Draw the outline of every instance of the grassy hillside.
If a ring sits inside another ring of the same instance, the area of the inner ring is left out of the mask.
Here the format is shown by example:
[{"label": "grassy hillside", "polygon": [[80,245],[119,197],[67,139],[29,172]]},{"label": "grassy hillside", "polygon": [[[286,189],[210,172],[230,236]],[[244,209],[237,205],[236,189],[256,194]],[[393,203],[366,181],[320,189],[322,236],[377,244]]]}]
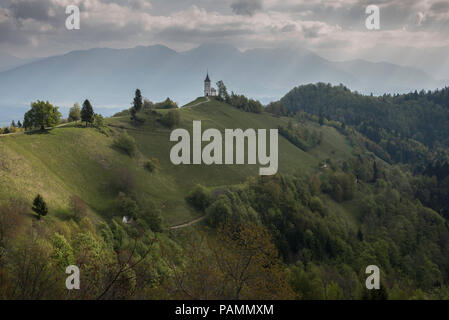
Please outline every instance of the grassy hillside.
[{"label": "grassy hillside", "polygon": [[[109,118],[106,122],[112,130],[110,135],[106,135],[93,128],[84,128],[73,125],[57,128],[44,133],[12,135],[0,138],[0,201],[13,197],[22,197],[30,201],[37,193],[41,193],[48,202],[50,209],[50,219],[65,219],[68,215],[68,200],[71,195],[78,195],[89,205],[91,217],[95,220],[113,215],[117,192],[113,189],[118,172],[124,168],[130,172],[134,178],[139,202],[153,201],[160,210],[166,226],[175,225],[189,221],[198,217],[199,213],[189,207],[185,201],[185,197],[195,185],[200,184],[212,189],[244,183],[247,178],[258,174],[259,165],[229,165],[213,166],[197,165],[175,166],[169,160],[170,149],[174,144],[169,141],[170,130],[157,122],[155,117],[149,114],[142,114],[146,119],[144,125],[136,127],[131,124],[128,117]],[[244,112],[215,100],[207,102],[203,97],[180,109],[181,115],[181,127],[192,130],[192,120],[201,120],[203,131],[208,128],[216,128],[223,132],[225,128],[276,128],[280,125],[287,125],[287,119],[274,117],[267,113],[257,114]],[[306,153],[280,136],[279,141],[279,173],[310,172],[317,169],[320,161],[330,158],[340,160],[350,157],[352,150],[345,137],[339,134],[334,128],[310,123],[303,124],[323,133],[323,139],[321,144]],[[132,158],[113,148],[113,140],[123,129],[136,139],[138,151],[138,155]],[[159,172],[151,173],[144,168],[144,160],[158,158],[161,166]],[[158,110],[159,113],[165,113],[169,110]]]},{"label": "grassy hillside", "polygon": [[[199,98],[178,111],[181,120],[176,126],[192,131],[192,121],[202,120],[202,129],[217,128],[222,132],[228,128],[279,129],[279,175],[258,178],[259,165],[173,165],[168,157],[174,143],[168,140],[172,130],[163,125],[165,116],[174,110],[143,108],[133,125],[128,115],[106,119],[106,126],[98,129],[72,123],[43,132],[0,136],[0,232],[7,232],[0,244],[0,274],[7,274],[6,281],[0,283],[0,297],[48,297],[124,299],[128,298],[263,299],[293,298],[302,299],[359,299],[448,298],[449,286],[448,240],[449,232],[447,221],[436,212],[422,205],[415,195],[433,196],[434,192],[404,166],[388,164],[375,156],[376,145],[352,127],[311,114],[277,117],[269,113],[249,113],[218,101]],[[71,264],[80,265],[84,284],[77,296],[67,295],[64,267]],[[240,261],[245,256],[249,266],[245,288],[225,280],[230,275],[221,265],[238,266],[231,274],[241,274]],[[366,267],[374,264],[382,270],[381,291],[365,291]],[[31,218],[30,203],[37,193],[42,194],[51,211],[42,219]],[[47,273],[28,280],[20,292],[15,290],[27,265],[42,265]],[[89,207],[87,220],[70,208],[69,197],[78,195]],[[142,262],[131,268],[135,276],[126,274],[111,287],[110,279],[117,279],[116,271],[121,269],[129,254],[129,261]],[[59,285],[44,294],[34,292],[35,278],[43,283],[53,277]],[[131,157],[118,148],[115,143],[119,137],[135,141],[136,150]],[[152,173],[144,167],[150,160],[161,165]],[[125,215],[138,218],[135,223],[125,224],[120,220]],[[195,196],[191,207],[185,199],[193,189]],[[6,201],[12,197],[23,198],[28,202]],[[157,215],[162,217],[163,229]],[[195,188],[199,183],[206,188]]]}]

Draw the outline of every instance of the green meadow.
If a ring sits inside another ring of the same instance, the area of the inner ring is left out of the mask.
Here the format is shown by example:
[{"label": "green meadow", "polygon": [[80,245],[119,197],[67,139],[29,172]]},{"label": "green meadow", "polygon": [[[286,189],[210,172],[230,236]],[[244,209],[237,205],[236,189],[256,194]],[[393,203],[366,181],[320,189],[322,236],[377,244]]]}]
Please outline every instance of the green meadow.
[{"label": "green meadow", "polygon": [[[141,117],[146,119],[145,124],[138,126],[132,125],[128,116],[107,118],[106,123],[110,130],[108,134],[101,133],[98,129],[84,127],[79,124],[71,124],[55,128],[42,133],[9,135],[0,138],[0,201],[13,197],[26,199],[30,203],[37,193],[42,194],[50,209],[49,219],[66,219],[69,215],[69,197],[74,194],[80,197],[89,205],[89,214],[94,222],[113,216],[117,195],[114,186],[119,171],[125,169],[134,177],[136,195],[140,203],[152,202],[160,209],[165,227],[180,224],[199,218],[200,214],[193,209],[186,203],[185,198],[196,185],[200,184],[212,190],[219,190],[243,184],[249,177],[258,175],[259,165],[173,165],[170,160],[170,149],[176,143],[168,141],[172,130],[161,125],[151,113],[142,112]],[[274,129],[281,125],[286,126],[289,119],[266,113],[257,114],[245,112],[215,100],[207,102],[205,98],[199,98],[180,109],[181,117],[180,127],[192,131],[192,121],[201,119],[203,131],[209,128],[216,128],[223,133],[226,128]],[[331,158],[338,161],[351,157],[352,148],[346,138],[331,126],[321,126],[311,123],[298,124],[323,133],[322,143],[306,153],[279,135],[279,172],[292,174],[311,173],[318,170],[321,161]],[[113,147],[114,138],[125,129],[136,141],[138,151],[136,157],[130,157]],[[156,157],[160,163],[160,169],[152,173],[144,168],[145,161]],[[164,114],[170,110],[157,110],[158,113]]]}]

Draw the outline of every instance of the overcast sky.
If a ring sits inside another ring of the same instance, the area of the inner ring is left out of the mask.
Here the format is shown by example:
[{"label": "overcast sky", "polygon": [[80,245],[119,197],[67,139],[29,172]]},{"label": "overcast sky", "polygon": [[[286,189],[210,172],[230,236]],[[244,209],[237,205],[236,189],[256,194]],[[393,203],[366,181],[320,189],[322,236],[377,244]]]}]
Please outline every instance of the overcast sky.
[{"label": "overcast sky", "polygon": [[[177,50],[186,50],[206,42],[220,41],[232,44],[241,49],[281,46],[304,46],[329,58],[341,59],[354,57],[370,48],[396,46],[433,47],[449,45],[449,0],[384,0],[380,1],[350,0],[333,1],[327,0],[120,0],[0,0],[0,52],[24,58],[45,56],[94,47],[105,47],[122,48],[140,45],[163,44]],[[380,7],[381,29],[376,32],[365,29],[365,9],[368,4],[375,4]],[[65,27],[65,7],[72,4],[78,5],[81,12],[81,29],[69,31]]]}]

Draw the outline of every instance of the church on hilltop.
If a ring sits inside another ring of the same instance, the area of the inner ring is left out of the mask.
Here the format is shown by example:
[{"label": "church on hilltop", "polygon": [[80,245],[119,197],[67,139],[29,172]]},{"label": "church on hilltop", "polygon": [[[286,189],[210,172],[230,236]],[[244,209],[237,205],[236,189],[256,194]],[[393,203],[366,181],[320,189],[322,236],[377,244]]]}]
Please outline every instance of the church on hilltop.
[{"label": "church on hilltop", "polygon": [[216,96],[216,89],[211,86],[211,81],[209,77],[208,72],[206,78],[204,82],[204,95],[205,97],[212,96]]}]

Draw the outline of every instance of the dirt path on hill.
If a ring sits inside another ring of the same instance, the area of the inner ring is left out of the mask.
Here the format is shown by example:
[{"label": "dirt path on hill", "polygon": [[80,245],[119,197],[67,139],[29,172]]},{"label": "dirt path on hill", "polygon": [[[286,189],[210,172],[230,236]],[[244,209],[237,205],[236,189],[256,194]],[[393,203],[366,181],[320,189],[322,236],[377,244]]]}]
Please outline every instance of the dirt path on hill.
[{"label": "dirt path on hill", "polygon": [[173,230],[175,229],[179,229],[187,227],[197,223],[205,219],[206,217],[206,215],[204,215],[191,221],[186,223],[169,227],[169,229]]},{"label": "dirt path on hill", "polygon": [[206,101],[200,102],[196,104],[185,107],[186,108],[190,108],[206,103],[210,101],[209,97],[206,96]]}]

